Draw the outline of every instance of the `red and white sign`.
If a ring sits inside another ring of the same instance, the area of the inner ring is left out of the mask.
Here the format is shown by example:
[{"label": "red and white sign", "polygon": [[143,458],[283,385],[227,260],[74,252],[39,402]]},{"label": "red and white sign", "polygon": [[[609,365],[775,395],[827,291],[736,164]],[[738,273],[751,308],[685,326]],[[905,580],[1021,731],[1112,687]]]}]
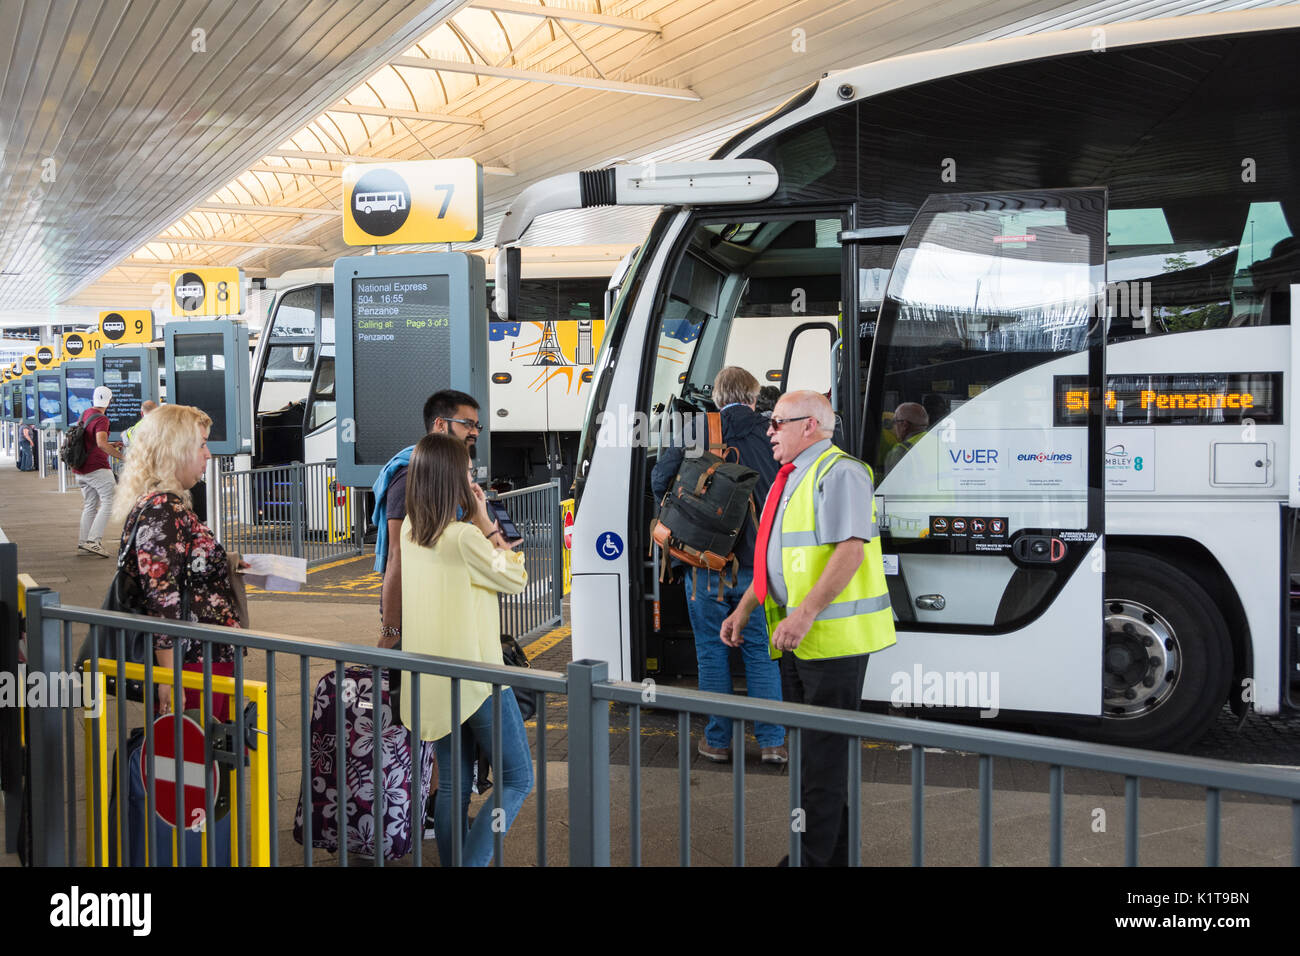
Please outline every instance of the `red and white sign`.
[{"label": "red and white sign", "polygon": [[567,512],[564,517],[563,543],[566,550],[572,550],[572,539],[574,520],[573,512]]},{"label": "red and white sign", "polygon": [[[203,731],[199,724],[188,717],[182,716],[182,760],[184,814],[186,827],[203,818],[205,810],[205,769],[204,764],[205,744]],[[159,816],[171,826],[176,827],[175,814],[176,810],[175,715],[168,714],[158,718],[154,724],[155,760],[155,809]],[[216,795],[219,784],[218,771],[215,763],[210,769],[212,792]],[[140,774],[143,786],[148,791],[147,763],[142,754]]]}]

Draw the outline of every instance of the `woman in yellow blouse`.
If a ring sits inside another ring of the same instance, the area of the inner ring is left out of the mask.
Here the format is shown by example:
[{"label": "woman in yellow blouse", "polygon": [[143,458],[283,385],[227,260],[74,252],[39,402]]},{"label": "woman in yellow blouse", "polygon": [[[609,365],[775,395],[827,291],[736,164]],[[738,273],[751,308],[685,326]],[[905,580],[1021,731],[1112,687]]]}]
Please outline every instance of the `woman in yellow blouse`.
[{"label": "woman in yellow blouse", "polygon": [[[520,593],[528,583],[522,555],[507,548],[488,513],[484,493],[473,481],[469,456],[465,444],[449,435],[429,434],[414,446],[407,477],[406,511],[400,535],[404,650],[489,664],[503,664],[500,640],[498,592]],[[492,813],[479,813],[471,831],[466,828],[475,742],[485,753],[491,753],[492,729],[491,684],[461,681],[459,715],[451,714],[451,679],[420,675],[420,738],[434,741],[440,778],[434,809],[436,839],[443,865],[450,864],[452,839],[451,732],[462,732],[461,767],[463,862],[470,866],[488,866],[493,854]],[[521,715],[512,688],[502,689],[501,803],[508,829],[533,785],[532,761]],[[410,692],[404,688],[400,705],[404,725],[411,727]]]}]

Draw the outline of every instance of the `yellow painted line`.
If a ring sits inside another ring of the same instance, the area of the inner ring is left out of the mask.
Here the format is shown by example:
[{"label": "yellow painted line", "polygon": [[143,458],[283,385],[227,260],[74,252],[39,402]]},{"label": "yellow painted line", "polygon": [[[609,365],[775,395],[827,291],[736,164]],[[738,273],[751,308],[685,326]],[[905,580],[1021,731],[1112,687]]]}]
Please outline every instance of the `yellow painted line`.
[{"label": "yellow painted line", "polygon": [[249,594],[278,594],[291,595],[295,597],[306,596],[336,598],[347,597],[346,592],[336,591],[302,591],[290,592],[264,591],[249,584],[246,589]]},{"label": "yellow painted line", "polygon": [[373,555],[362,554],[360,555],[316,566],[308,570],[308,574],[314,573],[346,565],[368,559],[373,559]]},{"label": "yellow painted line", "polygon": [[555,628],[531,642],[523,648],[526,657],[531,661],[544,652],[552,648],[571,636],[571,626],[563,625]]}]

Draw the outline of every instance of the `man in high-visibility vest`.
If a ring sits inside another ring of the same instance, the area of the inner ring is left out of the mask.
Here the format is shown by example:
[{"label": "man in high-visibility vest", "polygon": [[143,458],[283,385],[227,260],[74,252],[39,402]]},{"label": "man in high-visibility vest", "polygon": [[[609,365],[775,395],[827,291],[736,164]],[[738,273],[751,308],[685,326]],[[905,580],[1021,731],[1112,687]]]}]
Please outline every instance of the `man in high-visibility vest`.
[{"label": "man in high-visibility vest", "polygon": [[923,404],[908,402],[899,405],[894,413],[892,431],[896,441],[884,459],[885,473],[892,471],[907,453],[927,434],[931,419]]},{"label": "man in high-visibility vest", "polygon": [[[753,583],[735,612],[721,624],[722,642],[739,647],[744,623],[756,605],[763,603],[768,618],[771,654],[781,660],[784,700],[857,711],[860,703],[869,655],[895,643],[894,625],[885,578],[874,501],[873,477],[868,466],[832,445],[834,415],[826,396],[808,390],[786,394],[775,407],[768,429],[774,457],[782,466],[765,503],[757,536]],[[848,756],[844,736],[807,730],[803,732],[801,807],[805,828],[801,842],[804,866],[847,865],[849,841],[847,795]]]},{"label": "man in high-visibility vest", "polygon": [[143,422],[146,416],[157,408],[158,404],[152,400],[145,400],[141,406],[141,417],[132,425],[126,429],[122,436],[125,449],[129,450],[130,446],[139,427]]}]

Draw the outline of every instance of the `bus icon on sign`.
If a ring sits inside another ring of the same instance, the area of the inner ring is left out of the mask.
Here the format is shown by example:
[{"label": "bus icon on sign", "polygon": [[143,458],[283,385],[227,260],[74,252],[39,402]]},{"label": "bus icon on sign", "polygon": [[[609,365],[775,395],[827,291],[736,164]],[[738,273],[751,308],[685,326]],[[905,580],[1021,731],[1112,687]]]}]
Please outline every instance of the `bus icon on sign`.
[{"label": "bus icon on sign", "polygon": [[185,284],[177,286],[176,291],[177,298],[201,298],[204,294],[204,287],[200,284]]},{"label": "bus icon on sign", "polygon": [[376,211],[385,211],[389,213],[395,213],[406,208],[406,195],[401,192],[368,192],[354,194],[354,207],[356,211],[368,215]]}]

